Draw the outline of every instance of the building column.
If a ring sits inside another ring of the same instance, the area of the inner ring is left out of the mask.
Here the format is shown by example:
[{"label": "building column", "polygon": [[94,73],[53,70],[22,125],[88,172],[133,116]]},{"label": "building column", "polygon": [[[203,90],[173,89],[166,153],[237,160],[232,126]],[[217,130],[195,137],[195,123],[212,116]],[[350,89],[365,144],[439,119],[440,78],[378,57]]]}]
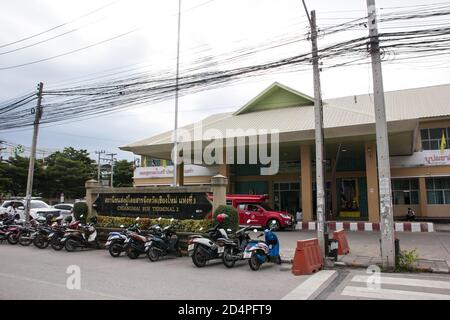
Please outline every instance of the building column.
[{"label": "building column", "polygon": [[179,186],[183,186],[184,184],[184,163],[180,163],[182,164],[177,165],[177,185]]},{"label": "building column", "polygon": [[301,169],[301,193],[302,205],[303,221],[305,222],[313,220],[313,213],[312,184],[312,171],[311,154],[311,150],[309,145],[301,145],[300,155]]},{"label": "building column", "polygon": [[336,219],[338,212],[338,199],[339,199],[337,182],[336,173],[337,168],[335,168],[336,164],[336,157],[331,158],[331,170],[332,168],[331,177],[331,191],[332,211],[332,220]]},{"label": "building column", "polygon": [[378,182],[377,161],[376,146],[376,142],[372,141],[365,143],[365,152],[366,172],[367,188],[368,210],[368,214],[369,222],[379,222],[379,189]]},{"label": "building column", "polygon": [[419,194],[420,212],[420,216],[427,216],[427,197],[426,182],[426,178],[424,177],[419,177]]}]

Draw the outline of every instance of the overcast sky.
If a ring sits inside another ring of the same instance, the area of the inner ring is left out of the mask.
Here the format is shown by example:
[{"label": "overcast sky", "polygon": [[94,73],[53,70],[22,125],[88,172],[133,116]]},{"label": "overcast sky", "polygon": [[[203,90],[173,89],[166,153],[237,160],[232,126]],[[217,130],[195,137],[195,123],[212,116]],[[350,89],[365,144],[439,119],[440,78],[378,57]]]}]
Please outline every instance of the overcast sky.
[{"label": "overcast sky", "polygon": [[[42,59],[80,48],[138,28],[135,32],[112,41],[56,59],[8,70],[0,70],[0,102],[35,89],[38,82],[43,81],[45,88],[78,85],[90,79],[110,73],[130,70],[151,72],[163,68],[175,68],[178,0],[120,0],[116,1],[106,0],[74,1],[62,0],[2,0],[0,14],[1,27],[0,38],[0,68]],[[305,13],[300,0],[182,0],[181,64],[185,66],[196,57],[198,48],[214,57],[245,45],[255,45],[289,33],[296,33],[303,39],[308,29]],[[132,154],[120,151],[117,147],[173,128],[174,114],[174,100],[141,106],[130,110],[87,120],[42,126],[39,134],[38,147],[53,150],[69,146],[86,149],[92,153],[97,150],[119,153],[118,158],[134,159]],[[309,95],[313,95],[312,72],[274,74],[248,79],[237,84],[180,98],[179,125],[188,124],[214,113],[236,110],[276,80]],[[441,60],[390,64],[383,67],[385,91],[450,83],[449,63]],[[372,89],[370,66],[337,68],[321,72],[323,98],[369,93]],[[307,0],[308,8],[316,10],[319,28],[366,15],[366,0]],[[32,133],[31,129],[0,132],[0,139],[29,146]],[[443,1],[408,0],[377,0],[377,8],[426,4]],[[1,46],[68,22],[62,27],[34,38],[6,47]],[[15,52],[2,54],[6,51],[38,42],[65,32],[64,36]],[[289,47],[286,52],[294,54],[309,50],[309,42]],[[353,37],[351,33],[330,39],[319,39],[319,47],[327,41],[339,41],[341,37]],[[73,20],[103,6],[107,6],[81,19]],[[258,58],[267,59],[268,55],[262,52]]]}]

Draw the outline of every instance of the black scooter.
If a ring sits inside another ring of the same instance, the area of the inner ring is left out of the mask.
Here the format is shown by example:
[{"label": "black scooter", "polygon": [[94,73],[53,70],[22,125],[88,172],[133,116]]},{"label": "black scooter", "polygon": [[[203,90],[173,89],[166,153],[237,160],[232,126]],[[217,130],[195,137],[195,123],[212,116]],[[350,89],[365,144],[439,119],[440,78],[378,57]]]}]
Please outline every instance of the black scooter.
[{"label": "black scooter", "polygon": [[218,240],[218,245],[224,247],[224,252],[222,258],[223,263],[227,268],[231,268],[235,265],[236,261],[244,259],[244,252],[246,247],[251,240],[251,239],[248,233],[251,228],[250,226],[238,230],[234,234],[230,235],[229,239],[222,238]]},{"label": "black scooter", "polygon": [[175,226],[173,223],[173,217],[170,225],[163,228],[160,232],[153,235],[145,245],[145,250],[150,261],[155,262],[161,257],[169,255],[173,255],[181,257],[181,251],[179,247],[179,241],[175,231]]}]

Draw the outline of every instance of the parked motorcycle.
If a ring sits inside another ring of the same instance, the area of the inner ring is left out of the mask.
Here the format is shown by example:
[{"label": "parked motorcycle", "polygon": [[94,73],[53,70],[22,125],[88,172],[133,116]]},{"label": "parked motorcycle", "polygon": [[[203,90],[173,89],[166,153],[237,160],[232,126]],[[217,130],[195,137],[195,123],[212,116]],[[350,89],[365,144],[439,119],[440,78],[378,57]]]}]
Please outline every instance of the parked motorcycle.
[{"label": "parked motorcycle", "polygon": [[32,219],[27,223],[20,227],[19,244],[23,246],[28,246],[32,243],[38,232],[38,226],[45,224],[46,220],[45,218],[40,216],[41,217],[35,218],[37,219]]},{"label": "parked motorcycle", "polygon": [[175,255],[181,258],[181,250],[179,247],[179,240],[175,230],[175,225],[173,224],[174,218],[171,219],[171,224],[163,228],[160,232],[153,235],[145,245],[145,250],[150,261],[155,262],[161,257],[169,255]]},{"label": "parked motorcycle", "polygon": [[34,237],[33,242],[34,246],[40,249],[44,249],[47,248],[50,243],[49,236],[53,231],[51,224],[51,221],[52,217],[47,216],[46,221],[45,223],[38,226],[37,227],[36,235]]},{"label": "parked motorcycle", "polygon": [[228,239],[227,233],[224,229],[220,227],[223,222],[228,216],[225,214],[221,214],[216,217],[217,223],[214,228],[208,229],[208,238],[204,237],[200,235],[192,236],[188,241],[188,255],[192,257],[192,260],[195,266],[200,267],[204,267],[209,260],[217,259],[222,257],[224,250],[225,246],[219,246],[216,242],[220,239],[219,243],[224,239]]},{"label": "parked motorcycle", "polygon": [[[62,217],[60,217],[62,216],[58,217],[56,222],[52,225],[52,231],[48,237],[51,246],[54,250],[58,251],[65,247],[64,245],[61,241],[68,227],[72,221],[72,217],[68,215],[65,219],[64,223],[61,223]],[[73,227],[74,230],[78,227]]]},{"label": "parked motorcycle", "polygon": [[[128,237],[129,233],[134,232],[139,233],[141,232],[139,228],[138,223],[139,219],[136,217],[136,223],[127,228],[127,229],[120,232],[110,232],[107,239],[105,246],[109,251],[110,255],[113,257],[119,257],[122,252],[125,251],[125,241]],[[124,228],[124,226],[122,225],[119,227]]]},{"label": "parked motorcycle", "polygon": [[7,217],[1,221],[0,228],[0,241],[2,241],[7,240],[9,244],[17,244],[19,240],[20,232],[20,227],[24,225],[25,220],[20,220],[20,217],[17,213],[15,216],[11,217]]},{"label": "parked motorcycle", "polygon": [[[145,249],[145,245],[149,239],[151,235],[161,232],[161,228],[156,225],[151,227],[147,232],[135,231],[129,232],[124,242],[124,250],[127,256],[131,259],[136,259],[142,254],[146,253]],[[139,217],[135,219],[138,221]]]},{"label": "parked motorcycle", "polygon": [[[255,240],[251,240],[247,246],[245,250],[243,258],[248,260],[249,265],[252,270],[255,271],[259,270],[262,264],[268,262],[276,263],[277,264],[281,264],[281,258],[279,254],[279,241],[277,236],[272,230],[277,227],[275,225],[271,225],[269,229],[264,230],[264,233],[260,234],[258,238],[264,235],[266,241]],[[257,232],[256,228],[254,231]]]},{"label": "parked motorcycle", "polygon": [[[78,248],[94,248],[99,249],[100,245],[97,236],[97,232],[95,226],[97,218],[93,217],[90,223],[86,225],[79,224],[77,229],[67,229],[61,241],[64,245],[66,251],[71,252],[75,251],[77,247]],[[82,214],[79,218],[83,218]]]},{"label": "parked motorcycle", "polygon": [[[250,243],[251,239],[248,233],[251,227],[247,226],[237,231],[227,239],[222,238],[217,241],[219,246],[224,246],[224,252],[222,256],[222,260],[224,264],[227,268],[231,268],[235,265],[236,261],[244,259],[244,253],[247,246]],[[251,221],[247,222],[250,223]]]}]

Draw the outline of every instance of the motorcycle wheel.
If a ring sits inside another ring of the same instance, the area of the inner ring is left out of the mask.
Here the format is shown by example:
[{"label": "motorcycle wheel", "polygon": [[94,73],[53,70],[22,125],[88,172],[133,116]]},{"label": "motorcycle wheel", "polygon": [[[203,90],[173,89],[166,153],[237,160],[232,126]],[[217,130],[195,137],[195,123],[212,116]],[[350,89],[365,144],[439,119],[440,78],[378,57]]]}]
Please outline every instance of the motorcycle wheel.
[{"label": "motorcycle wheel", "polygon": [[122,251],[122,245],[121,245],[118,243],[113,243],[109,248],[109,252],[112,257],[119,257]]},{"label": "motorcycle wheel", "polygon": [[223,263],[227,268],[231,268],[234,267],[236,260],[235,260],[229,257],[232,256],[233,252],[232,253],[232,248],[225,248],[222,258]]},{"label": "motorcycle wheel", "polygon": [[206,265],[207,259],[202,253],[199,249],[199,247],[196,247],[194,251],[192,256],[192,260],[195,266],[200,267],[198,268],[203,267]]},{"label": "motorcycle wheel", "polygon": [[127,256],[131,259],[137,259],[139,255],[137,251],[136,251],[130,247],[128,247],[126,251]]},{"label": "motorcycle wheel", "polygon": [[36,236],[36,237],[33,241],[34,246],[35,246],[40,249],[44,249],[48,247],[49,243],[49,241],[44,239],[42,236]]},{"label": "motorcycle wheel", "polygon": [[15,233],[10,233],[9,235],[8,233],[7,239],[8,243],[14,245],[18,243],[19,239],[19,234]]},{"label": "motorcycle wheel", "polygon": [[29,238],[30,236],[30,234],[21,234],[19,237],[19,244],[23,246],[29,246],[32,242],[33,241]]},{"label": "motorcycle wheel", "polygon": [[250,268],[254,271],[258,271],[260,269],[261,265],[261,264],[258,259],[257,253],[255,252],[253,252],[250,259],[249,258],[249,263],[248,261]]},{"label": "motorcycle wheel", "polygon": [[67,252],[71,252],[75,251],[76,247],[76,242],[71,239],[67,239],[65,244],[65,248]]},{"label": "motorcycle wheel", "polygon": [[52,241],[51,246],[54,250],[58,251],[62,249],[64,246],[61,242],[59,238],[57,238]]},{"label": "motorcycle wheel", "polygon": [[155,262],[159,260],[160,255],[158,251],[158,250],[153,247],[150,247],[147,253],[147,255],[150,261]]}]

